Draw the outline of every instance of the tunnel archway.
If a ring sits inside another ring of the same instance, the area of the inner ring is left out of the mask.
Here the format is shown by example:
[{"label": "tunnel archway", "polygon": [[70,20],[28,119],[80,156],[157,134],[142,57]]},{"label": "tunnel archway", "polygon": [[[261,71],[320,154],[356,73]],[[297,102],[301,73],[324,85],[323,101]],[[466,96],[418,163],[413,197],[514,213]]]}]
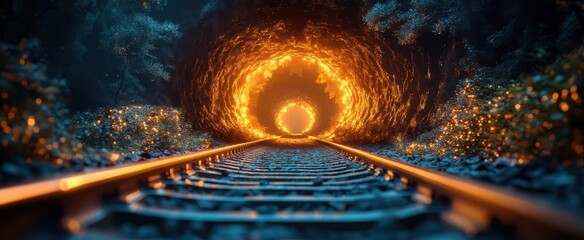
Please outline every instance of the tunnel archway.
[{"label": "tunnel archway", "polygon": [[289,100],[300,99],[314,106],[317,117],[311,135],[345,142],[366,141],[370,142],[381,141],[395,134],[416,128],[427,116],[443,86],[439,74],[432,74],[428,56],[416,48],[404,47],[397,49],[395,44],[367,27],[363,21],[359,2],[351,3],[340,1],[292,1],[288,3],[274,3],[270,1],[234,1],[208,14],[195,31],[208,33],[185,35],[185,48],[192,51],[181,56],[177,76],[178,82],[176,103],[184,108],[196,127],[203,129],[212,129],[217,136],[231,140],[247,140],[273,136],[280,131],[274,121],[277,109]]}]

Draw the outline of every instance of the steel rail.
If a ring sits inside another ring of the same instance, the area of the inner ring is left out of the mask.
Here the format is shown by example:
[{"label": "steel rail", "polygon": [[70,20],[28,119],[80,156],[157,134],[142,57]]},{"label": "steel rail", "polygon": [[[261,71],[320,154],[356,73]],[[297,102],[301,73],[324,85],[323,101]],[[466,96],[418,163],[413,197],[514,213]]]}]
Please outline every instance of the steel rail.
[{"label": "steel rail", "polygon": [[[471,234],[490,227],[495,220],[517,228],[517,232],[525,239],[546,239],[553,238],[574,239],[584,239],[584,222],[582,218],[569,213],[561,208],[554,208],[545,203],[531,199],[527,196],[496,186],[443,173],[424,169],[416,166],[347,146],[311,137],[317,142],[330,148],[365,161],[370,165],[386,169],[391,177],[397,177],[407,184],[418,188],[418,196],[424,203],[429,203],[435,199],[447,199],[451,204],[451,209],[443,214],[444,220],[449,222]],[[0,214],[4,211],[13,213],[8,215],[34,216],[41,211],[56,207],[55,211],[62,217],[74,215],[86,211],[88,207],[98,206],[105,196],[130,196],[145,184],[162,184],[159,178],[165,174],[171,174],[178,169],[192,169],[191,164],[234,153],[269,141],[274,139],[263,139],[184,155],[161,158],[154,161],[144,162],[109,168],[92,172],[67,175],[62,177],[4,188],[0,188]],[[14,231],[11,226],[19,226],[18,222],[11,225],[11,219],[5,218],[0,223],[7,227],[0,231],[0,237],[3,231]],[[264,186],[265,190],[282,190],[276,186]],[[340,185],[334,188],[341,191]],[[303,187],[293,187],[299,189]]]},{"label": "steel rail", "polygon": [[456,219],[452,219],[452,214],[443,216],[456,224],[472,233],[477,227],[470,226],[471,223],[479,227],[491,224],[493,219],[497,219],[503,223],[515,226],[522,237],[528,239],[548,239],[561,237],[571,239],[584,239],[584,219],[558,207],[552,207],[547,203],[535,200],[525,195],[519,194],[500,187],[456,176],[422,168],[393,159],[317,138],[311,138],[324,145],[356,157],[369,163],[393,172],[400,177],[405,177],[404,181],[418,186],[424,194],[431,198],[437,196],[448,196],[452,202],[454,214]]},{"label": "steel rail", "polygon": [[0,188],[0,210],[15,205],[27,203],[49,198],[66,195],[72,192],[86,191],[96,187],[103,187],[103,185],[114,184],[132,179],[141,178],[156,174],[159,174],[171,168],[176,167],[183,166],[197,160],[204,159],[244,149],[273,139],[263,139],[254,141],[197,152],[178,156],[165,157],[151,161],[143,162],[105,169],[87,173],[79,173],[53,179],[37,182],[18,185],[10,187]]}]

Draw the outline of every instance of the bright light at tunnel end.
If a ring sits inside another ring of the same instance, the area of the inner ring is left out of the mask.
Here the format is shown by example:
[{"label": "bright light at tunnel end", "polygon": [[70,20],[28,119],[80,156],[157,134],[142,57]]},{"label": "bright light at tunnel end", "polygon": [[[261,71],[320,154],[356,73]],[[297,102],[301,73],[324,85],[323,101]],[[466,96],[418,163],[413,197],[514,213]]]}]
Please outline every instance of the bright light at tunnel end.
[{"label": "bright light at tunnel end", "polygon": [[[243,83],[239,89],[234,92],[235,112],[236,120],[253,136],[257,138],[274,137],[274,135],[266,132],[265,127],[258,123],[256,117],[250,114],[250,105],[253,103],[255,95],[262,91],[267,82],[271,80],[272,75],[274,71],[280,68],[286,67],[296,60],[300,60],[304,63],[318,66],[319,74],[318,83],[327,85],[328,94],[336,99],[341,111],[336,117],[336,124],[323,133],[319,133],[319,135],[332,135],[336,128],[348,124],[344,121],[352,108],[353,91],[349,81],[341,74],[340,70],[331,63],[329,63],[315,56],[305,53],[292,52],[259,63],[256,67],[252,67],[253,71],[246,75]],[[304,134],[311,130],[317,120],[315,107],[303,101],[293,100],[289,100],[281,105],[275,118],[278,129],[285,133],[293,134],[283,123],[282,119],[283,115],[290,107],[299,106],[308,113],[310,120],[308,126],[299,134]],[[254,65],[250,63],[248,67]]]},{"label": "bright light at tunnel end", "polygon": [[[291,134],[304,134],[310,131],[316,121],[316,114],[313,107],[308,104],[304,102],[289,102],[280,108],[276,117],[276,124],[280,130],[284,133]],[[303,110],[307,117],[306,122],[304,129],[297,131],[292,131],[289,125],[292,124],[284,120],[286,114],[289,114],[290,110],[295,107]]]}]

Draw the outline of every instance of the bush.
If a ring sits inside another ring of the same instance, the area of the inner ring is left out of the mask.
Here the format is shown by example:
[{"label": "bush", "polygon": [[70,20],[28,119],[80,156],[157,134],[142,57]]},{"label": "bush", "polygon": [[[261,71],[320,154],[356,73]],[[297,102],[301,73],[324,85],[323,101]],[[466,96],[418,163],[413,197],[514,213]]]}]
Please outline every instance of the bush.
[{"label": "bush", "polygon": [[567,160],[582,160],[584,156],[584,110],[582,100],[584,85],[584,46],[575,51],[567,54],[557,62],[538,74],[521,76],[516,83],[505,89],[498,90],[493,100],[493,107],[490,113],[493,118],[489,125],[489,131],[485,134],[486,141],[490,143],[496,156],[501,155],[528,160],[539,158],[547,158],[560,161]]},{"label": "bush", "polygon": [[105,109],[101,109],[94,111],[81,113],[76,116],[74,124],[77,132],[80,138],[84,143],[93,147],[106,149],[124,153],[154,150],[172,150],[177,151],[194,150],[200,147],[205,148],[209,148],[211,144],[210,137],[208,134],[194,132],[190,124],[185,121],[184,115],[180,110],[169,107],[145,105],[141,106],[128,106]]},{"label": "bush", "polygon": [[68,164],[70,160],[76,157],[83,158],[81,154],[82,144],[78,143],[70,133],[68,126],[69,122],[63,98],[67,86],[65,80],[58,78],[51,78],[47,76],[47,70],[45,65],[31,62],[29,57],[31,49],[37,44],[35,40],[21,42],[19,47],[8,45],[2,45],[0,49],[0,104],[0,122],[1,128],[0,137],[2,157],[3,162],[9,159],[19,159],[23,158],[28,162],[39,160],[59,164],[57,165]]},{"label": "bush", "polygon": [[415,141],[403,141],[403,137],[396,138],[397,148],[401,153],[423,155],[429,154],[434,155],[448,155],[457,158],[463,156],[474,155],[479,154],[485,144],[482,133],[486,131],[486,124],[491,117],[488,113],[490,105],[484,99],[488,99],[489,91],[493,86],[481,86],[476,79],[467,79],[463,81],[454,98],[439,108],[431,120],[432,130],[417,137]]},{"label": "bush", "polygon": [[396,148],[402,153],[423,155],[428,154],[452,156],[456,158],[461,156],[480,155],[487,158],[506,157],[518,159],[520,163],[532,160],[542,160],[565,161],[571,163],[584,164],[584,110],[582,101],[584,62],[584,46],[567,54],[538,74],[523,75],[508,86],[498,86],[479,84],[483,82],[490,82],[484,79],[476,80],[466,80],[459,89],[455,98],[439,109],[432,123],[435,129],[418,137],[415,141],[404,141],[400,138],[396,139]]},{"label": "bush", "polygon": [[[148,89],[160,89],[164,86],[161,82],[170,80],[171,61],[175,60],[171,48],[180,35],[178,25],[168,22],[159,22],[151,17],[144,14],[135,14],[119,16],[119,22],[103,33],[101,46],[105,51],[111,64],[109,74],[112,78],[108,88],[111,92],[115,93],[113,101],[114,104],[122,103],[153,102],[143,96],[149,96]],[[156,99],[159,100],[167,97],[157,92]]]}]

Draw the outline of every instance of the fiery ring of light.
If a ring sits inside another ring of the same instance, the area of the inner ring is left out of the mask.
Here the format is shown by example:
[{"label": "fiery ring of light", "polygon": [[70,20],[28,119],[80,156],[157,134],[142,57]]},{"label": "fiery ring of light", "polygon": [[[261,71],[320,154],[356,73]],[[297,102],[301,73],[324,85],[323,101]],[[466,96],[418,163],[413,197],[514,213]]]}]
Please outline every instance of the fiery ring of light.
[{"label": "fiery ring of light", "polygon": [[292,101],[283,105],[278,112],[277,116],[274,118],[276,119],[278,128],[283,132],[288,133],[292,133],[287,128],[283,122],[283,117],[286,112],[292,107],[297,106],[301,108],[308,114],[309,118],[309,122],[305,129],[303,129],[300,133],[300,134],[304,134],[310,131],[316,121],[316,114],[314,108],[309,104],[303,101]]},{"label": "fiery ring of light", "polygon": [[[266,84],[270,79],[273,72],[277,69],[285,66],[294,58],[300,58],[304,62],[310,64],[315,64],[319,67],[320,75],[317,82],[327,85],[330,89],[328,93],[333,95],[340,93],[340,103],[342,110],[337,118],[336,125],[332,127],[326,132],[321,134],[321,136],[329,136],[334,134],[335,129],[343,125],[349,111],[353,106],[354,101],[350,101],[353,97],[353,89],[349,87],[349,81],[340,76],[338,72],[317,57],[298,53],[286,53],[281,56],[275,58],[261,63],[250,73],[246,75],[245,80],[241,87],[234,92],[233,96],[236,110],[235,114],[239,125],[248,130],[250,135],[257,137],[273,137],[273,135],[265,132],[265,128],[258,123],[257,118],[249,114],[250,102],[255,98],[251,97],[262,91]],[[314,112],[314,107],[311,111]]]}]

